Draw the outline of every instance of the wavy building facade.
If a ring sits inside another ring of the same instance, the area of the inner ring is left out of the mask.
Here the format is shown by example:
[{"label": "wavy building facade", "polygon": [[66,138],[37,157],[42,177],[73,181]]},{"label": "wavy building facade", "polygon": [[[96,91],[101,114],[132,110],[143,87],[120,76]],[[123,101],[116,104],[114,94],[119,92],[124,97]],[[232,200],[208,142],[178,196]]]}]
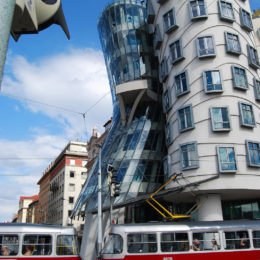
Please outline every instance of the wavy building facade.
[{"label": "wavy building facade", "polygon": [[154,44],[160,65],[160,79],[163,85],[164,108],[166,115],[166,139],[168,155],[166,163],[169,176],[178,171],[182,173],[177,182],[170,184],[168,188],[182,188],[181,192],[168,196],[167,200],[174,205],[176,210],[188,204],[193,205],[197,208],[195,219],[204,220],[245,219],[256,219],[260,217],[260,190],[259,186],[260,176],[260,119],[259,92],[260,88],[259,69],[259,61],[252,21],[249,1],[235,1],[177,0],[148,0],[148,16],[154,35]]},{"label": "wavy building facade", "polygon": [[[161,97],[158,79],[157,61],[152,57],[153,50],[147,28],[146,6],[142,2],[126,0],[112,3],[104,9],[98,22],[98,29],[105,59],[113,103],[113,119],[110,131],[102,148],[101,156],[102,160],[102,204],[104,210],[109,210],[111,197],[107,184],[107,164],[112,165],[118,174],[117,180],[120,184],[120,195],[112,200],[113,207],[120,210],[113,210],[113,218],[120,223],[135,221],[137,211],[139,211],[137,218],[141,221],[144,210],[142,206],[137,209],[128,204],[134,201],[140,196],[154,192],[164,181],[163,168],[163,158],[166,152],[164,134],[164,116],[162,112]],[[97,235],[97,221],[96,217],[98,189],[98,159],[88,174],[88,178],[77,201],[74,214],[86,211],[86,219],[82,244],[81,256],[88,259],[95,259],[95,239]],[[104,226],[109,223],[108,212],[103,215]]]}]

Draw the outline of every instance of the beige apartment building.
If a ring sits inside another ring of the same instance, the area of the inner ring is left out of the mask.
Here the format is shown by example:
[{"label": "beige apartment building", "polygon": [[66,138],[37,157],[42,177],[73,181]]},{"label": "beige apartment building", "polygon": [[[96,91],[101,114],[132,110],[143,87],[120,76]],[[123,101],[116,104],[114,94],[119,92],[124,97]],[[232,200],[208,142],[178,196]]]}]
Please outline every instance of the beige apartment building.
[{"label": "beige apartment building", "polygon": [[38,195],[33,195],[35,196],[31,196],[25,197],[27,196],[22,196],[20,197],[19,206],[17,222],[20,223],[26,223],[28,211],[29,205],[33,202],[37,200],[38,200]]},{"label": "beige apartment building", "polygon": [[[46,214],[48,224],[53,224],[65,226],[72,225],[74,226],[79,234],[83,228],[84,223],[83,218],[70,219],[70,216],[78,196],[85,181],[87,174],[86,165],[88,160],[87,143],[83,142],[77,142],[71,141],[51,164],[46,171],[45,174],[49,181],[48,213]],[[41,188],[44,199],[46,198],[47,185],[47,181],[39,180],[40,186],[46,185],[46,189]],[[40,205],[46,206],[45,202]]]},{"label": "beige apartment building", "polygon": [[50,164],[50,165],[44,172],[37,184],[39,185],[39,195],[38,210],[36,218],[36,223],[48,223],[48,218],[47,220],[48,212],[49,195],[50,189],[50,183],[49,170],[52,164]]}]

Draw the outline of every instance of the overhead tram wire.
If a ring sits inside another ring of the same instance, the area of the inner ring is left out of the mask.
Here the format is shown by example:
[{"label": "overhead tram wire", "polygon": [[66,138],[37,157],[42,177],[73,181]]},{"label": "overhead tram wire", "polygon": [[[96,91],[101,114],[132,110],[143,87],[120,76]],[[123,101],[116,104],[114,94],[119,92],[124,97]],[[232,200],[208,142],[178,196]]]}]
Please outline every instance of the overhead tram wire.
[{"label": "overhead tram wire", "polygon": [[0,91],[0,95],[10,97],[15,99],[22,100],[29,102],[38,104],[46,106],[55,108],[57,109],[66,111],[72,113],[80,115],[83,117],[84,125],[86,133],[87,134],[86,116],[87,113],[91,110],[100,102],[111,92],[109,91],[107,92],[99,99],[84,112],[80,112],[69,109],[62,107],[50,104],[35,100],[27,98],[14,95],[6,93],[2,91]]},{"label": "overhead tram wire", "polygon": [[20,100],[23,100],[28,102],[40,104],[46,106],[52,107],[57,109],[66,111],[72,113],[80,115],[84,115],[82,114],[84,113],[76,111],[62,107],[50,104],[45,103],[40,101],[34,100],[28,98],[17,96],[3,92],[4,91],[0,91],[0,95],[6,96],[9,97]]},{"label": "overhead tram wire", "polygon": [[92,109],[100,102],[109,94],[110,94],[110,91],[107,92],[99,99],[92,105],[83,113],[82,114],[84,122],[84,123],[86,134],[87,137],[87,131],[86,118],[86,114]]}]

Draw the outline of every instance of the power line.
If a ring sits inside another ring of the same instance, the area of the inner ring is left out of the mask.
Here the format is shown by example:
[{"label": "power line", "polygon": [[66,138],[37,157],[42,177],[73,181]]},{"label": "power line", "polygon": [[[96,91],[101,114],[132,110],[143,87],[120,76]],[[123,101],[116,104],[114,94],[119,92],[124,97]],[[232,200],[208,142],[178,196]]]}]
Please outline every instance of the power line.
[{"label": "power line", "polygon": [[34,100],[28,98],[17,96],[0,91],[0,93],[1,95],[10,97],[16,99],[23,100],[28,102],[40,104],[42,105],[51,107],[62,110],[72,113],[79,114],[79,115],[83,115],[83,113],[76,111],[65,108],[58,106],[46,103],[40,101]]}]

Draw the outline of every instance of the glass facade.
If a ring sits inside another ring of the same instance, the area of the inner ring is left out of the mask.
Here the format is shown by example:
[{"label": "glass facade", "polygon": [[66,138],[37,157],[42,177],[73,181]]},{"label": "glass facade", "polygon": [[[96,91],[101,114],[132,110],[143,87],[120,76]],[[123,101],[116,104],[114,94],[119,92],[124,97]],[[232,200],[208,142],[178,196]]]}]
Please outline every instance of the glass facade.
[{"label": "glass facade", "polygon": [[[109,207],[110,203],[110,197],[109,188],[107,185],[107,164],[111,164],[118,173],[117,181],[120,183],[120,195],[113,199],[113,205],[125,204],[129,200],[141,195],[153,192],[162,184],[164,180],[162,159],[165,155],[164,117],[160,103],[147,99],[141,100],[135,112],[132,122],[125,125],[121,124],[121,116],[119,108],[119,103],[116,94],[116,86],[123,83],[143,79],[147,80],[149,89],[156,91],[158,85],[156,81],[158,76],[157,64],[150,61],[152,58],[152,47],[149,45],[146,20],[146,12],[145,5],[136,1],[126,1],[121,1],[115,2],[106,7],[101,16],[98,23],[98,29],[105,59],[110,85],[114,108],[112,126],[101,151],[102,165],[102,204],[104,208]],[[79,213],[83,210],[90,212],[97,208],[98,185],[98,158],[89,173],[85,184],[75,205],[74,213]],[[128,103],[125,111],[132,110]]]}]

